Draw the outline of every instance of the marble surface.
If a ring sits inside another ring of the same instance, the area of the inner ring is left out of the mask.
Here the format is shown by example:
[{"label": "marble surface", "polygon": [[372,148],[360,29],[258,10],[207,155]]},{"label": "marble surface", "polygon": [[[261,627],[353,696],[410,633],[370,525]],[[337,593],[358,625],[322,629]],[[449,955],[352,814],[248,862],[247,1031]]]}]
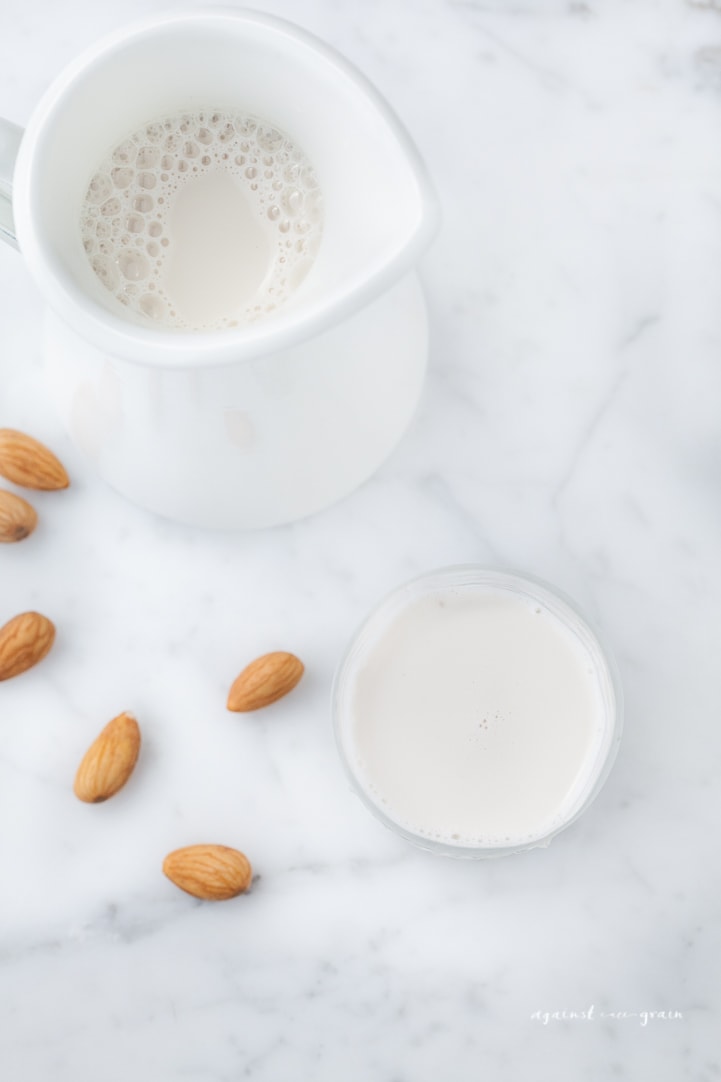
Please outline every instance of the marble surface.
[{"label": "marble surface", "polygon": [[[56,448],[73,476],[69,492],[36,497],[41,523],[31,539],[0,551],[0,621],[33,607],[58,624],[57,646],[41,667],[0,687],[0,1059],[4,1077],[30,1082],[361,1080],[388,1082],[491,1078],[498,1082],[658,1078],[710,1082],[718,1078],[720,879],[718,853],[721,668],[721,7],[715,0],[535,0],[368,0],[281,0],[256,6],[292,18],[339,48],[375,82],[406,123],[429,165],[443,204],[444,226],[420,266],[431,312],[432,348],[427,388],[412,427],[385,466],[353,496],[305,522],[255,534],[213,534],[173,525],[134,508],[104,486],[68,442],[47,399],[41,370],[40,297],[15,251],[0,250],[0,424],[30,430]],[[443,860],[413,850],[374,821],[348,789],[335,756],[329,721],[329,688],[342,648],[369,607],[397,583],[433,567],[467,561],[514,566],[550,580],[570,593],[599,622],[617,655],[626,694],[626,733],[616,765],[594,807],[546,850],[482,864]],[[0,45],[0,111],[22,125],[48,82],[84,45],[162,1],[33,0],[6,15]],[[100,727],[122,708],[136,711],[146,742],[130,786],[105,806],[82,806],[70,792],[77,760]],[[209,839],[239,846],[258,874],[249,896],[217,905],[194,902],[163,879],[160,861],[175,846]],[[294,649],[308,666],[303,684],[269,716],[237,718],[224,710],[227,684],[247,658],[273,648]]]}]

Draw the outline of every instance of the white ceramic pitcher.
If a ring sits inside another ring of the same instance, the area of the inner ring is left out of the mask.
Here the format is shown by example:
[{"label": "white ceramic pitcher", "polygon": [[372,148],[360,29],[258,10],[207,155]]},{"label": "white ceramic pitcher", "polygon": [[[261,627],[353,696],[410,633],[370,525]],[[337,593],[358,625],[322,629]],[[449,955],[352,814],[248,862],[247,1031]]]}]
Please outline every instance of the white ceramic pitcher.
[{"label": "white ceramic pitcher", "polygon": [[[253,528],[291,521],[320,509],[351,491],[378,467],[406,429],[421,392],[427,357],[426,310],[414,265],[437,229],[436,198],[409,137],[382,98],[352,66],[328,46],[286,21],[249,11],[209,9],[157,17],[110,36],[72,63],[48,90],[24,131],[0,121],[0,234],[19,247],[47,304],[45,353],[50,387],[68,432],[111,486],[138,504],[175,520],[212,527]],[[284,129],[313,162],[324,197],[324,229],[319,253],[307,278],[275,314],[234,331],[186,333],[148,328],[118,318],[85,255],[80,238],[80,209],[90,177],[104,155],[128,133],[159,117],[210,105],[242,109]]]}]

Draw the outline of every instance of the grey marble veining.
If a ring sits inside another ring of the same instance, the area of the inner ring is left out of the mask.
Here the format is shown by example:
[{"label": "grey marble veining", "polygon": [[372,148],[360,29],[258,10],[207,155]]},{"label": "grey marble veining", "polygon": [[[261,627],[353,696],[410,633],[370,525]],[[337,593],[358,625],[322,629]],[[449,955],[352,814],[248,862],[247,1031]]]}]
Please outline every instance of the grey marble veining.
[{"label": "grey marble veining", "polygon": [[[288,1079],[417,1082],[440,1078],[548,1082],[649,1078],[713,1082],[721,1076],[718,1041],[721,876],[715,840],[719,817],[721,642],[721,7],[710,2],[395,2],[261,1],[255,6],[296,20],[346,53],[383,91],[421,148],[442,199],[444,225],[421,266],[431,317],[432,354],[426,390],[412,427],[385,466],[353,496],[304,523],[251,535],[209,534],[160,521],[127,504],[100,483],[64,438],[45,393],[41,361],[41,300],[17,253],[0,249],[0,423],[34,432],[58,449],[74,479],[70,491],[35,498],[42,522],[30,540],[0,551],[0,620],[37,607],[58,624],[58,645],[39,669],[0,686],[0,1052],[3,1077],[30,1082],[226,1082]],[[540,575],[570,593],[599,624],[619,660],[626,697],[626,733],[616,765],[594,807],[546,850],[479,864],[430,858],[386,832],[349,792],[336,758],[329,721],[330,684],[343,647],[369,608],[397,583],[434,567],[464,561],[504,564]],[[13,10],[0,41],[0,112],[22,125],[48,81],[97,36],[164,3],[36,2]],[[77,760],[100,727],[123,708],[137,713],[146,743],[132,784],[105,806],[80,806],[70,791]],[[162,857],[177,846],[211,839],[245,850],[258,873],[249,896],[216,906],[196,903],[163,879]],[[276,647],[297,651],[308,670],[298,690],[267,717],[239,718],[224,710],[228,684],[246,658]]]}]

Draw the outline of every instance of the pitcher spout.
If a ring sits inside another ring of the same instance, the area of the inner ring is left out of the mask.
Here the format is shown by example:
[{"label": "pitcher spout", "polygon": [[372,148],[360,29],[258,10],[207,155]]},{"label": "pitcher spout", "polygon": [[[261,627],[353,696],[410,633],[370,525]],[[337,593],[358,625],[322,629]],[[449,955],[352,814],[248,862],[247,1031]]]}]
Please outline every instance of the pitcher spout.
[{"label": "pitcher spout", "polygon": [[403,124],[379,92],[361,73],[321,42],[303,33],[297,39],[298,57],[308,61],[302,86],[297,85],[301,104],[294,119],[294,131],[314,163],[322,189],[324,221],[322,242],[311,272],[282,315],[330,323],[348,316],[389,288],[414,266],[438,230],[440,216],[438,199],[420,155]]}]

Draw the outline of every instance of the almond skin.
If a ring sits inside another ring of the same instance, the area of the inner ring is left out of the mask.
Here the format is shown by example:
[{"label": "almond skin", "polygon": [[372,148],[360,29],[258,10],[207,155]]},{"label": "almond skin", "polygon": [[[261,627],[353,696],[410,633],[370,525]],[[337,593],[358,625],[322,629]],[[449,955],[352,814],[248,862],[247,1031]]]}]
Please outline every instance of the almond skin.
[{"label": "almond skin", "polygon": [[201,844],[178,849],[167,855],[163,863],[163,872],[174,884],[187,893],[199,899],[215,901],[229,899],[247,891],[252,881],[252,868],[244,854],[226,846]]},{"label": "almond skin", "polygon": [[32,533],[37,524],[37,515],[34,509],[28,502],[18,495],[4,490],[0,490],[0,543],[11,543],[21,541]]},{"label": "almond skin", "polygon": [[34,438],[14,429],[1,428],[0,433],[0,474],[21,487],[47,491],[68,488],[70,482],[66,471],[55,455],[44,445]]},{"label": "almond skin", "polygon": [[140,751],[141,737],[139,726],[134,716],[127,711],[116,717],[105,727],[85,754],[76,773],[74,784],[75,796],[87,803],[101,803],[116,794],[126,783],[134,770]]},{"label": "almond skin", "polygon": [[55,628],[52,622],[43,615],[33,611],[20,614],[0,628],[0,681],[16,676],[30,669],[46,656],[53,644],[55,637]]},{"label": "almond skin", "polygon": [[290,692],[299,682],[304,672],[304,665],[294,654],[285,652],[273,652],[259,657],[245,668],[232,684],[227,701],[227,707],[230,711],[239,712],[253,711],[273,703]]}]

